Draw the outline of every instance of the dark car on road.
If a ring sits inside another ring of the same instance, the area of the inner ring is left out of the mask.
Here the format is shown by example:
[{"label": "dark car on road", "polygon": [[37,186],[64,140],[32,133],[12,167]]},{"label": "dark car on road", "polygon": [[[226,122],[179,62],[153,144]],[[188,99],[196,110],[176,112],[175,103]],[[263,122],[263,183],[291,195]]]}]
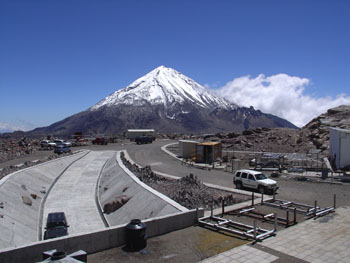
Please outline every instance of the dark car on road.
[{"label": "dark car on road", "polygon": [[96,138],[93,140],[92,139],[92,144],[96,145],[94,144],[106,145],[108,144],[107,140],[104,138],[98,138],[100,137]]},{"label": "dark car on road", "polygon": [[65,215],[64,212],[55,212],[53,213],[49,213],[48,216],[46,226],[45,228],[46,230],[44,234],[44,240],[53,238],[60,237],[68,235],[68,228],[69,226]]},{"label": "dark car on road", "polygon": [[143,144],[152,143],[153,139],[151,137],[147,136],[139,136],[135,138],[136,145],[137,144]]},{"label": "dark car on road", "polygon": [[62,144],[60,145],[56,145],[54,148],[54,153],[60,154],[65,153],[70,153],[71,151],[71,149],[67,146]]}]

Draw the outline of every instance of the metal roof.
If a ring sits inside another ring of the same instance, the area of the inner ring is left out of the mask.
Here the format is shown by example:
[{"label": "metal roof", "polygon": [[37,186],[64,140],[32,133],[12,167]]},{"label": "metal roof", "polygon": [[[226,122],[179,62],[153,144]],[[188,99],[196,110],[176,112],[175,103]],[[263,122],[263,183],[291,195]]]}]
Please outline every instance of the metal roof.
[{"label": "metal roof", "polygon": [[179,140],[179,142],[188,143],[194,143],[198,144],[199,142],[198,141],[186,140]]},{"label": "metal roof", "polygon": [[334,130],[342,133],[350,133],[350,130],[349,129],[345,129],[337,128],[329,127],[330,130]]},{"label": "metal roof", "polygon": [[221,144],[221,142],[204,142],[197,144],[199,145],[206,146],[210,146],[217,145]]},{"label": "metal roof", "polygon": [[153,129],[128,129],[128,132],[155,132],[155,130]]}]

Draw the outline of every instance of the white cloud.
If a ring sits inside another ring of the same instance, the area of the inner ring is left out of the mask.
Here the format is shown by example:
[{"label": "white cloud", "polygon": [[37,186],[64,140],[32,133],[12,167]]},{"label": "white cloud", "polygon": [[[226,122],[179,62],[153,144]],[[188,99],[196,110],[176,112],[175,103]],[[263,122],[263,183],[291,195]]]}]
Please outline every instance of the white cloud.
[{"label": "white cloud", "polygon": [[305,94],[306,87],[310,84],[310,80],[306,78],[302,78],[285,74],[279,74],[267,77],[262,74],[254,78],[247,76],[240,77],[229,82],[224,86],[216,91],[219,95],[241,106],[251,106],[264,112],[276,115],[285,119],[300,127],[306,124],[315,117],[325,112],[330,108],[338,106],[342,104],[350,104],[350,97],[345,94],[340,94],[335,97],[314,97]]},{"label": "white cloud", "polygon": [[17,131],[27,131],[33,129],[33,125],[29,123],[24,123],[26,122],[21,121],[21,124],[17,124],[1,123],[0,121],[0,133],[10,132]]}]

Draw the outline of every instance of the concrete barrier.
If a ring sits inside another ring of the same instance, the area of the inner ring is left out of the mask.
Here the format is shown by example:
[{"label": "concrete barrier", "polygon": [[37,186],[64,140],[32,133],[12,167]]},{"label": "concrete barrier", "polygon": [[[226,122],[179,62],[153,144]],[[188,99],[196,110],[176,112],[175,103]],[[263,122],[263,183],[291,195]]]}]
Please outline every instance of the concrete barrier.
[{"label": "concrete barrier", "polygon": [[[126,224],[118,226],[112,227],[108,229],[87,233],[38,242],[15,248],[9,248],[0,250],[0,262],[14,263],[17,262],[34,262],[42,260],[41,253],[49,250],[56,249],[67,253],[71,253],[80,249],[85,251],[89,254],[120,246],[125,244],[125,228]],[[181,212],[167,216],[158,217],[142,221],[147,225],[146,233],[148,237],[152,237],[168,233],[169,232],[182,229],[194,225],[199,217],[203,217],[204,213],[203,208],[198,210],[190,210],[185,212]]]}]

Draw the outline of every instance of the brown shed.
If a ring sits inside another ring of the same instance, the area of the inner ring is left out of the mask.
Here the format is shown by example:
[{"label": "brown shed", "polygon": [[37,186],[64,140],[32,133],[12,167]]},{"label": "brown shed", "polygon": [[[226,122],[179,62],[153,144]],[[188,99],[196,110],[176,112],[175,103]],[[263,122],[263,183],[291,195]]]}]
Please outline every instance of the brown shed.
[{"label": "brown shed", "polygon": [[196,162],[203,163],[211,164],[212,163],[217,159],[222,157],[222,147],[221,142],[201,142],[203,143],[198,143],[196,146]]}]

